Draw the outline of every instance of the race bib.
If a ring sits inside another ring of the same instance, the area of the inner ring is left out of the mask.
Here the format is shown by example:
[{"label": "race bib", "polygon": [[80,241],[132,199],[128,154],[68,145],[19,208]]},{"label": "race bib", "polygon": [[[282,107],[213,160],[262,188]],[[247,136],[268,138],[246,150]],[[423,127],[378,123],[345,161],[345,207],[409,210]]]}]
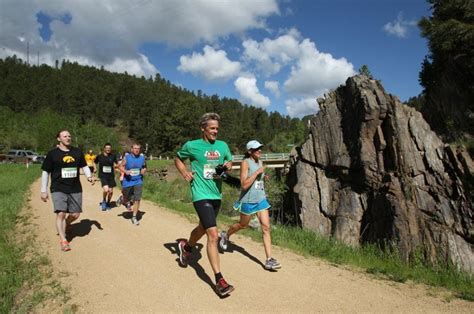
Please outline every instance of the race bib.
[{"label": "race bib", "polygon": [[140,169],[138,168],[132,168],[134,169],[130,169],[130,175],[132,176],[136,176],[140,175]]},{"label": "race bib", "polygon": [[112,171],[112,167],[110,166],[103,166],[102,171],[104,173],[111,173]]},{"label": "race bib", "polygon": [[216,175],[215,166],[212,164],[205,164],[203,168],[203,178],[206,179],[214,179],[215,175]]},{"label": "race bib", "polygon": [[255,184],[255,189],[258,190],[264,190],[264,182],[262,181],[256,181]]},{"label": "race bib", "polygon": [[68,168],[62,168],[61,171],[61,178],[76,178],[77,176],[77,168],[75,167],[72,167]]}]

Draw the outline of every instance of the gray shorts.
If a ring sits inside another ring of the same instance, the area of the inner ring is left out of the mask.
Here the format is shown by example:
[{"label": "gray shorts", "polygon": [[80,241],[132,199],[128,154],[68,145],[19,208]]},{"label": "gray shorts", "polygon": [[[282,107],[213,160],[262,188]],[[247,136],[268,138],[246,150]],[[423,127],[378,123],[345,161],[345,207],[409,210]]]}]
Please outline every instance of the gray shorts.
[{"label": "gray shorts", "polygon": [[51,196],[55,213],[59,212],[76,213],[82,213],[82,192],[76,193],[69,193],[71,194],[60,192],[52,192]]},{"label": "gray shorts", "polygon": [[138,185],[124,188],[122,190],[123,197],[124,195],[125,202],[132,201],[140,201],[142,196],[142,192],[143,186],[142,184]]}]

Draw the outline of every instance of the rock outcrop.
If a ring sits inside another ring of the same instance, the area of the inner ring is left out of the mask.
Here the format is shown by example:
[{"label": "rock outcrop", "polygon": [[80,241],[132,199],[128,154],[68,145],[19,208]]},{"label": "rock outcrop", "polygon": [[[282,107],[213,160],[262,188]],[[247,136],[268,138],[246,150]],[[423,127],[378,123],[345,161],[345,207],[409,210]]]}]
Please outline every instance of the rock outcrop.
[{"label": "rock outcrop", "polygon": [[435,262],[441,258],[454,263],[464,270],[474,274],[474,225],[472,191],[473,164],[468,154],[445,145],[430,128],[418,111],[403,104],[395,97],[386,93],[379,82],[363,76],[355,76],[348,79],[345,85],[327,94],[325,99],[318,99],[321,111],[311,119],[309,135],[305,143],[293,153],[289,176],[290,194],[293,207],[289,212],[296,213],[303,227],[355,246],[365,242],[396,245],[404,258],[409,259],[412,253],[421,249],[429,260]]}]

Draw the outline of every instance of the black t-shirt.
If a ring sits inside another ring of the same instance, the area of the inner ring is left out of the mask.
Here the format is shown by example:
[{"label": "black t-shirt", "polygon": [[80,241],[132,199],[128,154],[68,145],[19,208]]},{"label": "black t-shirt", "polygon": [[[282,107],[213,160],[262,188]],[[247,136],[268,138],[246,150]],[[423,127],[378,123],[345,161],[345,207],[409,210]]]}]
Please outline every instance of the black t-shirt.
[{"label": "black t-shirt", "polygon": [[118,163],[119,161],[117,157],[118,156],[114,154],[106,155],[102,153],[96,157],[95,162],[99,167],[99,177],[102,178],[113,178],[114,176],[114,164]]},{"label": "black t-shirt", "polygon": [[41,169],[51,174],[51,184],[50,188],[51,192],[76,193],[82,192],[82,188],[79,177],[79,168],[86,167],[86,162],[82,151],[72,146],[69,151],[63,151],[58,148],[49,151],[42,165]]}]

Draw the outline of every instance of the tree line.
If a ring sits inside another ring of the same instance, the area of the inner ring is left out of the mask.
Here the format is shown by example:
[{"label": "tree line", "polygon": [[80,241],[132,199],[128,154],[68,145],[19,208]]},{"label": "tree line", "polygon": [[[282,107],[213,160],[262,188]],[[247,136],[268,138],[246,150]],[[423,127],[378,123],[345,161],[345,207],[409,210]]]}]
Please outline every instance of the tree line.
[{"label": "tree line", "polygon": [[422,62],[422,69],[419,76],[420,83],[424,89],[421,95],[409,99],[408,103],[421,111],[432,128],[446,140],[451,141],[462,140],[467,142],[473,153],[474,115],[474,2],[470,0],[427,0],[431,7],[432,15],[421,19],[419,25],[423,36],[427,39],[430,52]]},{"label": "tree line", "polygon": [[0,115],[3,122],[0,129],[5,136],[0,137],[0,145],[7,149],[14,146],[33,148],[43,152],[48,150],[54,142],[56,132],[63,127],[70,128],[74,136],[78,136],[77,144],[84,149],[91,147],[98,148],[106,141],[118,143],[120,135],[118,130],[123,130],[125,136],[137,141],[143,145],[148,144],[150,154],[173,154],[185,141],[199,136],[198,119],[203,113],[212,111],[221,114],[222,122],[219,138],[229,143],[231,150],[235,153],[243,153],[245,143],[250,139],[257,139],[265,143],[270,151],[287,152],[293,144],[297,145],[303,142],[306,130],[305,123],[301,120],[240,103],[238,100],[215,95],[209,96],[200,91],[194,92],[175,85],[158,74],[153,78],[136,77],[125,73],[115,73],[65,60],[53,67],[47,65],[33,66],[14,56],[0,59]]}]

